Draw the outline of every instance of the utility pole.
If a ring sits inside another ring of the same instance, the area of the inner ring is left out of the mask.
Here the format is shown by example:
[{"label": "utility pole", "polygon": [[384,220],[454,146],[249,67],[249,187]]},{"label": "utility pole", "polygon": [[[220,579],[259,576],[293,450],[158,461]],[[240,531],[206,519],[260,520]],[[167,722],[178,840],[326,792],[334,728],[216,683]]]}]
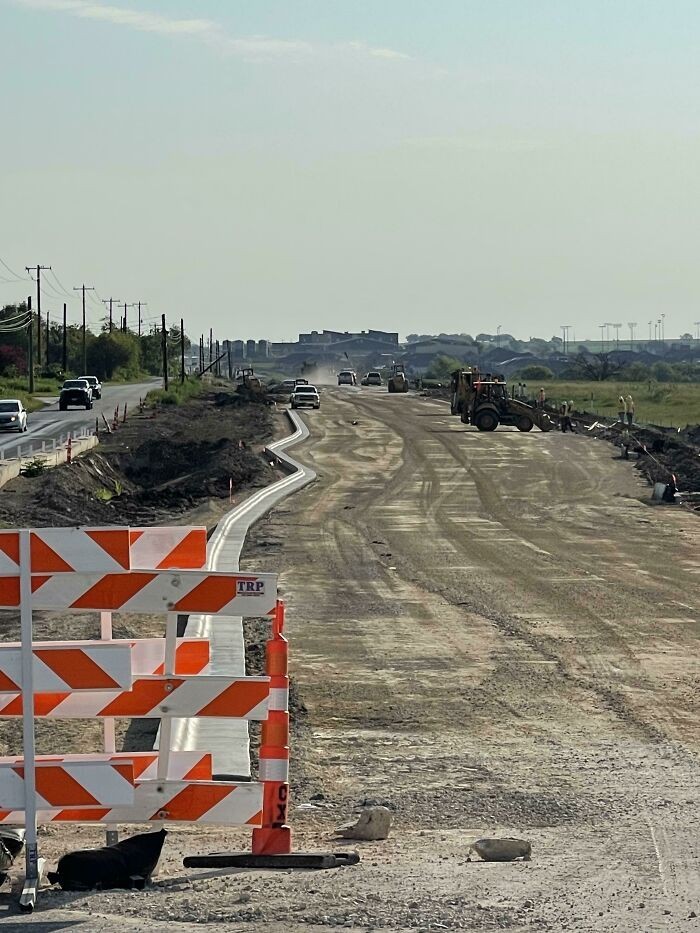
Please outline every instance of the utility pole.
[{"label": "utility pole", "polygon": [[230,341],[227,341],[228,368],[228,375],[229,381],[233,381],[233,373],[232,358],[231,345]]},{"label": "utility pole", "polygon": [[33,341],[33,325],[32,298],[28,295],[27,302],[27,306],[29,314],[28,331],[28,390],[31,395],[34,391],[34,364]]},{"label": "utility pole", "polygon": [[168,375],[168,366],[167,343],[166,318],[165,314],[162,314],[161,319],[162,354],[163,362],[163,370],[164,388],[166,392],[169,388]]},{"label": "utility pole", "polygon": [[[216,353],[216,357],[215,357],[219,362],[220,353],[220,345],[218,340],[215,341]],[[219,376],[221,375],[221,365],[218,361],[215,368],[216,372],[216,375]]]},{"label": "utility pole", "polygon": [[185,343],[184,320],[180,319],[180,354],[181,358],[180,375],[180,381],[183,385],[185,381]]},{"label": "utility pole", "polygon": [[213,355],[213,328],[210,328],[209,339],[209,364],[210,366],[214,358]]},{"label": "utility pole", "polygon": [[199,369],[200,375],[203,371],[204,367],[204,334],[200,335],[199,350]]},{"label": "utility pole", "polygon": [[122,322],[122,330],[125,334],[127,331],[127,307],[135,307],[137,303],[128,303],[124,302],[124,316]]},{"label": "utility pole", "polygon": [[65,376],[67,369],[67,304],[63,303],[63,323],[62,346],[62,371]]},{"label": "utility pole", "polygon": [[630,350],[633,350],[635,328],[637,327],[637,322],[628,322],[628,326],[630,330]]},{"label": "utility pole", "polygon": [[32,271],[36,271],[37,296],[37,360],[41,365],[41,299],[40,276],[41,271],[47,270],[51,270],[51,266],[43,266],[39,264],[34,267],[25,267],[27,273],[31,275]]},{"label": "utility pole", "polygon": [[147,306],[148,302],[137,301],[138,311],[138,336],[141,337],[142,329],[142,319],[141,310],[142,306]]},{"label": "utility pole", "polygon": [[109,332],[112,333],[113,329],[113,302],[120,300],[115,298],[111,297],[108,299],[103,299],[103,303],[109,306]]},{"label": "utility pole", "polygon": [[46,316],[46,336],[45,343],[46,367],[48,371],[49,361],[50,363],[49,354],[49,344],[50,324],[49,320],[50,316],[50,313],[47,309]]},{"label": "utility pole", "polygon": [[72,289],[74,290],[82,292],[82,361],[83,373],[85,374],[87,370],[86,351],[86,311],[85,294],[87,290],[94,290],[94,287],[89,287],[84,284],[81,285]]}]

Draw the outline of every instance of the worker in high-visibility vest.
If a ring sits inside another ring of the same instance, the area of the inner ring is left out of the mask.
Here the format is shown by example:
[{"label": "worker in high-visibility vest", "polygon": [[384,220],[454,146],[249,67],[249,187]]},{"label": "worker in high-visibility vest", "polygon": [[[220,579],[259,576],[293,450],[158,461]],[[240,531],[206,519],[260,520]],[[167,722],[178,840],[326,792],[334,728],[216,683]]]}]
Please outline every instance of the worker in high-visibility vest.
[{"label": "worker in high-visibility vest", "polygon": [[625,398],[621,395],[618,399],[618,421],[622,423],[626,423],[626,418],[627,408]]}]

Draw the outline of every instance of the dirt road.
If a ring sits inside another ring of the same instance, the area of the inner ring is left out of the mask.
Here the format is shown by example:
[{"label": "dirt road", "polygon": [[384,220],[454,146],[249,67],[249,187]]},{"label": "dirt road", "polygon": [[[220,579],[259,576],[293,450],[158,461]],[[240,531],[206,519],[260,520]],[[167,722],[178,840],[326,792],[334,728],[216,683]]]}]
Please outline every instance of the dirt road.
[{"label": "dirt road", "polygon": [[[610,445],[581,436],[503,431],[481,435],[448,415],[445,403],[371,390],[326,390],[321,411],[307,414],[313,436],[297,454],[318,472],[318,482],[286,502],[256,528],[244,557],[243,569],[278,570],[289,607],[289,634],[297,696],[307,711],[295,717],[292,770],[296,787],[292,817],[299,847],[330,848],[330,830],[367,799],[393,808],[395,827],[386,842],[359,844],[364,860],[355,868],[321,874],[212,876],[191,883],[177,865],[180,853],[232,847],[230,833],[172,833],[160,881],[148,894],[47,895],[45,918],[110,931],[199,929],[209,921],[219,930],[297,933],[314,929],[663,931],[700,930],[700,838],[698,832],[698,589],[700,524],[693,515],[647,504],[650,491]],[[467,862],[467,844],[484,835],[515,835],[532,841],[533,861],[509,864]]]},{"label": "dirt road", "polygon": [[[445,924],[590,930],[700,929],[700,850],[697,811],[699,722],[698,677],[700,526],[692,515],[648,505],[649,490],[611,446],[582,436],[501,431],[482,435],[449,416],[443,403],[382,393],[329,391],[321,414],[308,415],[313,437],[301,455],[317,470],[320,482],[290,501],[255,536],[284,542],[267,563],[284,569],[295,675],[309,714],[302,745],[309,783],[340,807],[367,797],[389,801],[396,809],[396,839],[385,851],[406,882],[392,894],[396,922],[419,918]],[[533,862],[522,867],[463,863],[469,839],[496,833],[521,835],[533,841]],[[250,549],[250,566],[265,552]]]}]

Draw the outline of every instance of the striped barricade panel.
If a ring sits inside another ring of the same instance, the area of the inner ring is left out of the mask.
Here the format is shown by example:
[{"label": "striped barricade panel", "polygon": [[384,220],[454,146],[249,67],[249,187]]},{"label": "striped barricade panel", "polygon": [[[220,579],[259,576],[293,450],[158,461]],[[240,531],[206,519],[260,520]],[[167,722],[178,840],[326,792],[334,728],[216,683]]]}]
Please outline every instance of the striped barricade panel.
[{"label": "striped barricade panel", "polygon": [[[156,780],[159,754],[156,750],[151,752],[127,752],[57,755],[45,755],[37,756],[37,764],[68,764],[92,762],[133,765],[133,775],[135,780]],[[167,780],[208,781],[212,780],[212,753],[197,751],[182,751],[169,753]],[[0,766],[15,766],[22,763],[22,756],[0,758]]]},{"label": "striped barricade panel", "polygon": [[[128,690],[132,683],[132,668],[131,647],[128,642],[80,642],[33,643],[33,683],[36,692],[100,691],[120,689]],[[22,670],[21,645],[17,643],[0,644],[0,693],[19,693],[22,688]]]},{"label": "striped barricade panel", "polygon": [[[258,783],[232,784],[224,782],[147,781],[135,784],[133,805],[99,809],[78,808],[44,809],[38,811],[37,818],[40,823],[58,822],[85,823],[128,824],[164,821],[229,826],[259,826],[262,818],[263,785]],[[0,811],[0,823],[23,825],[24,811],[19,809]]]},{"label": "striped barricade panel", "polygon": [[[108,527],[104,528],[57,528],[35,529],[30,531],[31,573],[72,573],[76,571],[117,572],[130,570],[130,550],[129,529],[124,527]],[[16,573],[19,569],[19,531],[0,531],[0,573]]]},{"label": "striped barricade panel", "polygon": [[[132,647],[132,672],[134,677],[162,674],[164,670],[165,650],[165,640],[161,638],[128,640]],[[207,669],[210,661],[210,643],[208,639],[194,638],[177,638],[174,674],[190,675],[202,673]]]},{"label": "striped barricade panel", "polygon": [[[222,675],[199,675],[195,676],[169,677],[162,676],[137,678],[129,691],[89,693],[36,693],[34,699],[34,712],[36,717],[60,718],[110,718],[215,717],[263,720],[267,717],[269,686],[269,677],[229,677]],[[22,695],[1,694],[0,699],[0,718],[14,718],[22,715]]]},{"label": "striped barricade panel", "polygon": [[[172,571],[150,572],[139,571],[118,574],[77,573],[33,576],[32,581],[32,608],[38,610],[72,609],[76,610],[148,613],[173,612],[203,614],[222,614],[256,618],[270,614],[275,609],[277,574],[244,574],[204,573],[196,571]],[[0,576],[0,608],[17,608],[20,602],[20,576]]]},{"label": "striped barricade panel", "polygon": [[207,560],[207,533],[205,527],[151,527],[130,529],[130,546],[131,570],[162,570],[171,569],[192,570],[205,569]]},{"label": "striped barricade panel", "polygon": [[[107,806],[131,806],[134,801],[134,771],[132,762],[115,762],[92,760],[73,762],[58,762],[50,760],[36,763],[35,774],[37,807],[41,809],[63,807],[103,808]],[[10,810],[24,809],[25,802],[24,763],[0,764],[0,808]]]}]

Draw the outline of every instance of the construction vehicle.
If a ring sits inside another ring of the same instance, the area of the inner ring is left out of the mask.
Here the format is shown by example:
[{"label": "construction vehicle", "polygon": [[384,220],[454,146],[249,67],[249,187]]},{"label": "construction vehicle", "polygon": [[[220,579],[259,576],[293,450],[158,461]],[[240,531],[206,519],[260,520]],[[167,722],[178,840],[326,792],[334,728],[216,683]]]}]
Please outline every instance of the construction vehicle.
[{"label": "construction vehicle", "polygon": [[391,375],[387,381],[388,393],[404,393],[408,392],[409,388],[408,380],[405,373],[404,364],[395,362],[392,364]]},{"label": "construction vehicle", "polygon": [[513,426],[523,432],[530,431],[535,424],[544,432],[551,430],[556,425],[547,413],[509,396],[506,382],[503,376],[484,373],[475,368],[464,370],[458,370],[452,373],[451,384],[451,414],[459,414],[463,423],[475,425],[479,431],[493,431],[500,425]]},{"label": "construction vehicle", "polygon": [[262,387],[260,379],[255,374],[253,368],[241,368],[236,371],[237,391],[242,392],[254,392],[259,393]]}]

